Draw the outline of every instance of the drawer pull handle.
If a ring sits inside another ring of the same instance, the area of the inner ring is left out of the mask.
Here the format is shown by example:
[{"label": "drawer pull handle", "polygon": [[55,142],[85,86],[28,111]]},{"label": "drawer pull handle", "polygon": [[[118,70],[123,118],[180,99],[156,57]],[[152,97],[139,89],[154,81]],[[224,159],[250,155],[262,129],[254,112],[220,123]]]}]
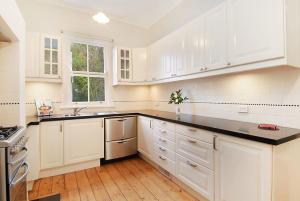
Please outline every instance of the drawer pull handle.
[{"label": "drawer pull handle", "polygon": [[161,122],[161,124],[165,125],[167,123],[165,122]]},{"label": "drawer pull handle", "polygon": [[165,152],[167,150],[161,147],[159,147],[160,150]]},{"label": "drawer pull handle", "polygon": [[189,162],[191,161],[186,161],[186,163],[190,166],[194,168],[198,167],[197,166],[196,164]]},{"label": "drawer pull handle", "polygon": [[159,138],[159,141],[164,142],[166,142],[166,140]]},{"label": "drawer pull handle", "polygon": [[198,130],[190,128],[188,130],[191,132],[196,132]]},{"label": "drawer pull handle", "polygon": [[161,133],[166,134],[167,132],[168,131],[160,130]]},{"label": "drawer pull handle", "polygon": [[160,156],[158,157],[162,160],[166,160],[166,158],[161,156]]},{"label": "drawer pull handle", "polygon": [[188,142],[193,144],[197,143],[197,141],[188,139]]}]

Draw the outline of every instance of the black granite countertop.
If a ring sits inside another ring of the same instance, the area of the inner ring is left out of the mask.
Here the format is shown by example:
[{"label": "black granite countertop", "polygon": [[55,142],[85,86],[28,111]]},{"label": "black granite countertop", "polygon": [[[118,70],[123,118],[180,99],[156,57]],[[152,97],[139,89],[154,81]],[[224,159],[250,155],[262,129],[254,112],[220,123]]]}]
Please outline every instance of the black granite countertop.
[{"label": "black granite countertop", "polygon": [[258,125],[254,123],[245,122],[223,119],[202,116],[185,114],[180,114],[178,117],[175,113],[169,112],[150,110],[142,110],[140,111],[130,111],[110,112],[96,113],[82,114],[79,116],[67,116],[62,114],[43,117],[27,117],[26,121],[28,126],[33,125],[38,125],[40,122],[49,121],[67,120],[78,119],[94,118],[103,117],[122,116],[127,115],[139,115],[167,121],[193,127],[207,130],[223,134],[255,141],[273,145],[277,145],[296,139],[300,137],[300,129],[297,129],[285,127],[279,127],[279,130],[274,131],[258,129]]}]

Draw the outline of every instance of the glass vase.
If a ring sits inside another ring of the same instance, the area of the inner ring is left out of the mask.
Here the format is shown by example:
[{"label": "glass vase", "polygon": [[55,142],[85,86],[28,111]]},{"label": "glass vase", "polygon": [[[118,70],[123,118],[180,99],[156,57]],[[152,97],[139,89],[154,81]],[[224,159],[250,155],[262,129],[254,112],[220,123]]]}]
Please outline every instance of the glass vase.
[{"label": "glass vase", "polygon": [[180,115],[180,111],[181,113],[180,109],[180,105],[179,104],[175,104],[175,109],[176,115]]}]

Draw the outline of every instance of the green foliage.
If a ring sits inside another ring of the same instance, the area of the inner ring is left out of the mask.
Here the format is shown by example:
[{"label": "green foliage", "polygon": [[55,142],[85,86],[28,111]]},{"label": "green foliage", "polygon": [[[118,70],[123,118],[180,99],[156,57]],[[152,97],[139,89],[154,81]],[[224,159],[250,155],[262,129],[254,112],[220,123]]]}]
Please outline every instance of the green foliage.
[{"label": "green foliage", "polygon": [[72,67],[73,71],[87,71],[87,45],[85,44],[74,43],[71,45],[72,59]]},{"label": "green foliage", "polygon": [[72,101],[75,102],[84,102],[88,101],[88,79],[87,77],[79,76],[74,76],[72,79]]},{"label": "green foliage", "polygon": [[99,72],[104,73],[104,68],[103,47],[93,46],[88,46],[89,52],[88,50],[89,58],[89,71],[92,72]]},{"label": "green foliage", "polygon": [[90,84],[90,101],[104,101],[105,99],[105,89],[104,78],[92,77],[89,78]]},{"label": "green foliage", "polygon": [[176,91],[171,93],[169,102],[167,103],[169,104],[173,104],[171,103],[178,104],[182,104],[183,102],[188,100],[188,97],[183,97],[182,93],[182,89],[180,89]]}]

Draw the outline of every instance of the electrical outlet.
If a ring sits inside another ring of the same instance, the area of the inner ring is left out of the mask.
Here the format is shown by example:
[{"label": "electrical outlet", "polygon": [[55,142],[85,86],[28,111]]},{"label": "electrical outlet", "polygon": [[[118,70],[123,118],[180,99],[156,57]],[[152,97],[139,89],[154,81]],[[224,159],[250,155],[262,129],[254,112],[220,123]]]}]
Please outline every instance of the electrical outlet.
[{"label": "electrical outlet", "polygon": [[239,107],[239,111],[237,112],[242,113],[248,113],[249,112],[248,105],[240,105]]}]

